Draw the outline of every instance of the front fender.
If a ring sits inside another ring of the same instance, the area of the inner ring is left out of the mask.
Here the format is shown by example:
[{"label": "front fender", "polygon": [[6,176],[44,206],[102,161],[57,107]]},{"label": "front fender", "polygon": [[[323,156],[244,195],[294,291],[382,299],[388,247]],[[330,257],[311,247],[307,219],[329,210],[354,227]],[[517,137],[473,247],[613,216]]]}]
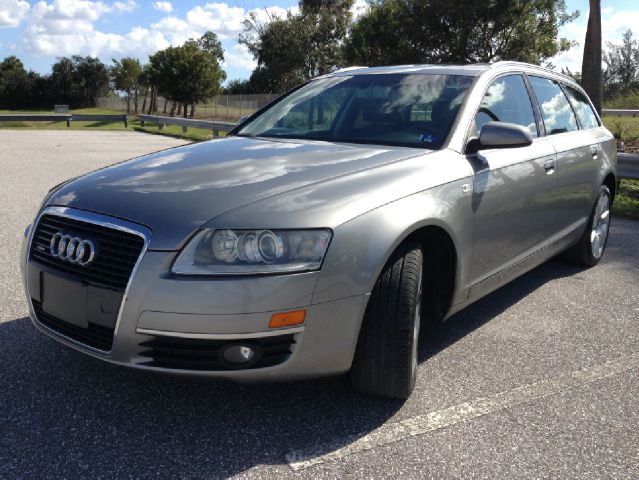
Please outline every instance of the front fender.
[{"label": "front fender", "polygon": [[472,247],[473,226],[472,219],[471,193],[463,190],[462,185],[472,184],[471,176],[411,195],[368,212],[337,227],[322,268],[314,294],[313,303],[321,303],[351,296],[370,293],[385,264],[392,253],[407,237],[421,228],[429,226],[439,227],[448,233],[454,244],[457,256],[456,283],[453,304],[466,298],[468,291],[468,273],[466,267],[469,263]]}]

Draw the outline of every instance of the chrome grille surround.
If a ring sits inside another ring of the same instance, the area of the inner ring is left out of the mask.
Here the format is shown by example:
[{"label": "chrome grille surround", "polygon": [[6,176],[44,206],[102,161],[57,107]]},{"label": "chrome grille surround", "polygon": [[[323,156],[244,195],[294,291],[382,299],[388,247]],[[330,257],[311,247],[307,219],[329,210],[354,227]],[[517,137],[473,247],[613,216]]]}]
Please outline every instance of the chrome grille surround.
[{"label": "chrome grille surround", "polygon": [[[30,230],[27,242],[27,254],[24,259],[24,269],[27,270],[31,255],[32,245],[35,233],[42,217],[46,215],[56,216],[83,222],[124,232],[139,236],[143,239],[143,244],[138,257],[132,269],[127,283],[124,289],[114,328],[114,343],[117,336],[122,317],[124,306],[132,283],[142,259],[147,250],[151,237],[151,230],[144,226],[127,221],[97,213],[65,207],[47,207],[39,212]],[[62,340],[80,348],[102,356],[111,356],[113,349],[113,343],[108,351],[96,348],[78,341],[50,328],[38,320],[31,297],[25,281],[25,291],[31,318],[35,326],[48,335]]]}]

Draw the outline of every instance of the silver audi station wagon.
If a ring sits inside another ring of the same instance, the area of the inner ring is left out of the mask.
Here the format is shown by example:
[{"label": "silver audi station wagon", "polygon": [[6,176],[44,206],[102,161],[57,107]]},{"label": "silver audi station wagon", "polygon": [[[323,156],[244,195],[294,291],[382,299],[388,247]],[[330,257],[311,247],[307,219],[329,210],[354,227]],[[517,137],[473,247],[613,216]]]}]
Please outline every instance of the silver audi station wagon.
[{"label": "silver audi station wagon", "polygon": [[36,327],[59,342],[100,359],[140,369],[232,379],[243,382],[300,379],[348,372],[357,391],[405,399],[415,384],[420,323],[440,321],[562,251],[581,265],[592,266],[601,260],[608,236],[611,204],[615,194],[616,144],[582,89],[568,77],[528,64],[501,62],[489,65],[441,66],[433,65],[346,69],[309,81],[248,118],[225,138],[154,153],[84,175],[52,189],[25,235],[21,263],[31,316]]}]

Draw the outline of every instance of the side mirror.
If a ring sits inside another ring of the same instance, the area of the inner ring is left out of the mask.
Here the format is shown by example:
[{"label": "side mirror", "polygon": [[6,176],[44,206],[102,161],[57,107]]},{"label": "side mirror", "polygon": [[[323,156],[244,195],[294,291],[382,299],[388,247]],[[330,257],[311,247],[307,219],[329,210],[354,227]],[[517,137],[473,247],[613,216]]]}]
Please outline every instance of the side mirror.
[{"label": "side mirror", "polygon": [[240,125],[244,123],[250,116],[251,115],[244,115],[246,116],[241,116],[237,122],[237,125]]},{"label": "side mirror", "polygon": [[494,122],[492,121],[485,124],[480,131],[479,142],[479,149],[496,148],[500,148],[523,147],[532,144],[532,137],[529,131],[525,128],[519,125],[503,122]]}]

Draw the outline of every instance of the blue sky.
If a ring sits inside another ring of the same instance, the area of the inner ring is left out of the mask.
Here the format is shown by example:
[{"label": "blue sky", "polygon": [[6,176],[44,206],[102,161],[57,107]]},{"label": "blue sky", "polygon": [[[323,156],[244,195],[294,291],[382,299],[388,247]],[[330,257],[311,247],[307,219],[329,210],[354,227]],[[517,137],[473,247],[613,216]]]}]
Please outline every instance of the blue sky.
[{"label": "blue sky", "polygon": [[[77,54],[97,56],[108,64],[113,57],[134,56],[144,61],[154,52],[171,44],[180,44],[188,38],[196,37],[208,29],[218,33],[225,50],[225,67],[229,79],[248,77],[254,67],[254,61],[246,49],[237,43],[237,37],[242,29],[242,21],[251,10],[266,22],[269,15],[285,15],[287,10],[297,8],[297,0],[178,0],[166,1],[144,0],[0,0],[0,59],[12,54],[20,57],[28,68],[45,74],[58,56]],[[639,39],[639,0],[603,0],[602,4],[604,41],[620,42],[622,32],[630,27]],[[577,46],[552,60],[556,66],[579,70],[588,13],[588,0],[567,0],[569,10],[580,10],[581,14],[577,20],[562,29],[562,36],[580,42]],[[365,0],[357,0],[355,14],[365,8]]]}]

